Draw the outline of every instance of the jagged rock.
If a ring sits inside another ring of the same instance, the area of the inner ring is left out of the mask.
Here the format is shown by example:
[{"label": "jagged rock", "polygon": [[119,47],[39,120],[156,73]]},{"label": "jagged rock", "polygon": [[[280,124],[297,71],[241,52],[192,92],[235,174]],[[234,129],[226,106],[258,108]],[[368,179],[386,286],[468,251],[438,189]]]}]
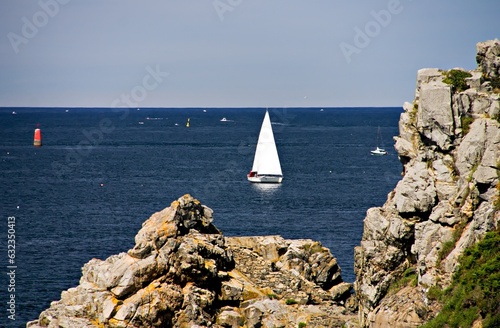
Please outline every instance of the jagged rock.
[{"label": "jagged rock", "polygon": [[500,41],[497,39],[484,42],[479,42],[476,46],[477,55],[476,56],[476,60],[482,72],[487,76],[491,78],[496,78],[500,77]]},{"label": "jagged rock", "polygon": [[435,284],[436,267],[439,253],[444,243],[452,239],[452,228],[430,221],[415,224],[415,242],[412,246],[412,253],[417,257],[417,267],[420,281],[427,286],[430,286]]},{"label": "jagged rock", "polygon": [[397,209],[400,213],[423,213],[430,212],[436,201],[437,192],[432,178],[427,167],[428,164],[424,162],[417,162],[409,168],[401,181],[397,185],[395,189],[394,202]]},{"label": "jagged rock", "polygon": [[217,324],[223,327],[226,327],[235,328],[243,326],[244,322],[244,318],[238,310],[237,308],[228,307],[226,308],[221,309],[221,313],[217,316]]},{"label": "jagged rock", "polygon": [[[299,320],[308,321],[320,320],[329,312],[337,314],[335,320],[346,322],[354,318],[354,314],[344,314],[347,310],[342,306],[350,296],[351,284],[343,283],[337,262],[330,252],[319,243],[311,240],[286,240],[279,236],[225,238],[213,224],[212,211],[188,194],[171,203],[170,207],[154,214],[145,222],[135,238],[136,245],[126,253],[111,256],[105,260],[93,259],[83,266],[79,286],[62,292],[60,300],[52,303],[50,307],[41,313],[38,320],[28,323],[26,327],[117,327],[238,327],[244,323],[249,327],[296,327]],[[309,312],[308,302],[329,310],[316,314]],[[287,300],[296,305],[287,305]]]},{"label": "jagged rock", "polygon": [[[395,146],[403,166],[403,177],[382,207],[368,210],[365,220],[363,235],[360,245],[355,249],[356,295],[359,302],[359,318],[362,327],[411,327],[420,325],[436,314],[439,309],[425,302],[425,288],[435,285],[446,288],[457,268],[458,259],[465,249],[483,238],[485,233],[498,227],[500,218],[498,209],[500,152],[499,95],[492,92],[490,79],[499,78],[500,42],[496,40],[477,44],[479,69],[471,72],[472,76],[466,80],[470,89],[460,92],[443,83],[444,74],[439,69],[423,69],[418,71],[415,98],[412,104],[405,103],[399,124],[400,134],[395,139]],[[416,272],[418,285],[404,287],[401,292],[389,292],[391,284],[401,279],[408,267]]]},{"label": "jagged rock", "polygon": [[402,289],[395,294],[386,297],[376,309],[369,315],[367,320],[372,328],[384,328],[388,327],[395,328],[402,328],[419,327],[429,319],[429,313],[427,304],[424,301],[423,292],[417,289],[408,287]]},{"label": "jagged rock", "polygon": [[465,79],[467,84],[469,88],[474,89],[479,89],[481,85],[482,73],[479,71],[472,71],[471,74],[472,76]]}]

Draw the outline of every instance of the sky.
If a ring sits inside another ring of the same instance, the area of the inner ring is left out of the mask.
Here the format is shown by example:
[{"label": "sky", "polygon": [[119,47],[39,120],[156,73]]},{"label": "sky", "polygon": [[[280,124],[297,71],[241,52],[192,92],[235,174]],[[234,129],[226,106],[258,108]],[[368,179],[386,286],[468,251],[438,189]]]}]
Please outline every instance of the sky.
[{"label": "sky", "polygon": [[456,68],[475,69],[476,42],[500,38],[500,0],[364,0],[348,1],[326,0],[196,0],[0,0],[0,107],[292,107],[368,107],[401,106],[404,102],[413,100],[417,71],[422,68]]}]

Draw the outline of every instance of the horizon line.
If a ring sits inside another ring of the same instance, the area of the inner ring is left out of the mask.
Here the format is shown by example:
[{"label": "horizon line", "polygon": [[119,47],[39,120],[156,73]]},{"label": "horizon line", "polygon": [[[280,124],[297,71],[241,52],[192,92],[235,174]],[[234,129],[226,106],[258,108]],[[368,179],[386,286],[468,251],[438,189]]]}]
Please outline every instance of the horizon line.
[{"label": "horizon line", "polygon": [[347,108],[401,108],[404,106],[400,105],[401,106],[255,106],[233,107],[227,106],[219,107],[217,106],[211,107],[191,106],[193,107],[186,106],[164,107],[117,107],[95,106],[76,106],[72,107],[68,106],[0,106],[0,110],[3,109],[136,109],[140,110],[145,109],[254,109],[269,108],[292,109],[324,109]]}]

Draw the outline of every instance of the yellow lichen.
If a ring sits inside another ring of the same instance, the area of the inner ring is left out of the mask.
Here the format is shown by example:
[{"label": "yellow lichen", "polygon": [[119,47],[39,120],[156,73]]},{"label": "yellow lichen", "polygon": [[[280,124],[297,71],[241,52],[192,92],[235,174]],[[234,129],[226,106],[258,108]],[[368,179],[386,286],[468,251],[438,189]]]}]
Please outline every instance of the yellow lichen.
[{"label": "yellow lichen", "polygon": [[209,270],[210,271],[215,271],[216,265],[215,261],[211,259],[209,259],[204,261],[204,265],[205,269]]},{"label": "yellow lichen", "polygon": [[101,322],[100,322],[98,318],[90,320],[90,323],[94,326],[101,328],[104,328],[105,326],[105,324]]}]

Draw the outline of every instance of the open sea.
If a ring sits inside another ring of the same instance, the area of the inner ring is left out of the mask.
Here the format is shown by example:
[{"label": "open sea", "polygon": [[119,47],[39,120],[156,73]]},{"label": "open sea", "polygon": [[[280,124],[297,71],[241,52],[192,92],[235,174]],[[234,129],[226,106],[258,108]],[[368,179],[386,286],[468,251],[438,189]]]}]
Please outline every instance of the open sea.
[{"label": "open sea", "polygon": [[[134,246],[134,237],[144,221],[182,195],[189,193],[214,210],[214,224],[227,236],[264,235],[279,235],[289,239],[308,238],[319,241],[337,258],[345,281],[354,282],[353,250],[361,240],[364,217],[368,208],[382,205],[401,177],[402,167],[394,150],[392,137],[398,134],[398,120],[403,108],[269,108],[284,177],[282,185],[256,185],[248,182],[246,176],[252,165],[254,152],[265,109],[261,108],[118,109],[82,108],[0,108],[0,241],[2,253],[0,257],[0,327],[23,327],[27,321],[34,319],[55,300],[59,300],[61,291],[78,285],[82,266],[93,258],[105,259],[111,255],[126,251]],[[371,156],[369,151],[376,147],[378,126],[381,132],[382,144],[390,152],[386,157]],[[33,135],[38,123],[42,133],[43,145],[40,149],[33,146]],[[8,319],[9,300],[15,296],[15,321]],[[190,117],[190,128],[184,126]]]}]

